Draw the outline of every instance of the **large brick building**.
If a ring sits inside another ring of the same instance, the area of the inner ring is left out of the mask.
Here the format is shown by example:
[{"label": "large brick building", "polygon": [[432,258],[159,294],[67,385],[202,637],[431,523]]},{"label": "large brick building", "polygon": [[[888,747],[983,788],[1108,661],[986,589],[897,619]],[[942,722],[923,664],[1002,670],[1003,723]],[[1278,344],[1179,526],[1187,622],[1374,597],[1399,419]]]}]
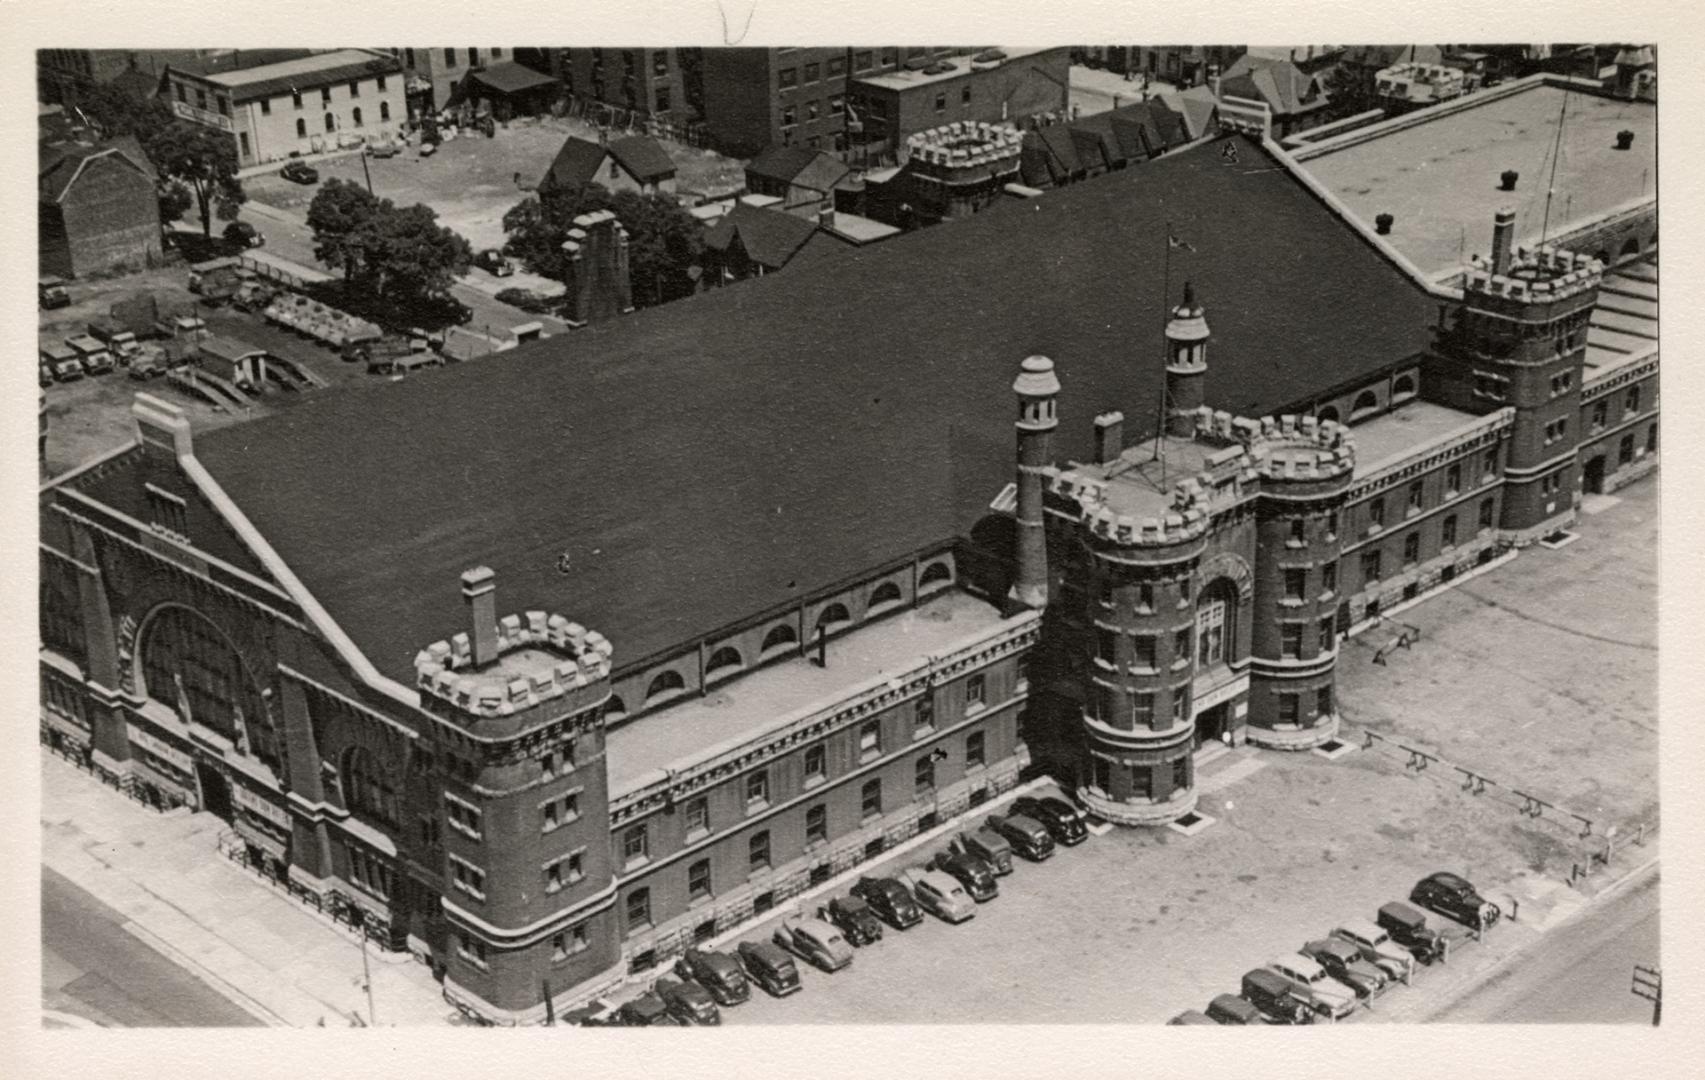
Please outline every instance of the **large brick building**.
[{"label": "large brick building", "polygon": [[[1194,749],[1211,739],[1299,749],[1333,736],[1335,659],[1342,634],[1568,525],[1595,466],[1606,489],[1656,462],[1656,348],[1605,352],[1594,306],[1651,284],[1650,241],[1608,284],[1603,263],[1561,251],[1521,251],[1508,216],[1484,222],[1490,252],[1447,286],[1421,276],[1273,145],[1237,136],[957,222],[581,332],[571,349],[598,365],[551,363],[566,338],[239,426],[198,433],[164,401],[138,398],[136,442],[51,483],[42,491],[42,734],[118,783],[209,810],[305,900],[356,911],[386,944],[430,961],[458,1005],[503,1023],[542,1019],[545,986],[564,1007],[715,935],[1046,768],[1109,821],[1174,821],[1195,803]],[[1170,220],[1190,221],[1195,257],[1163,259]]]},{"label": "large brick building", "polygon": [[68,277],[154,265],[162,258],[162,237],[154,168],[135,139],[127,136],[97,144],[81,142],[40,143],[39,148],[38,189],[38,245],[41,273]]}]

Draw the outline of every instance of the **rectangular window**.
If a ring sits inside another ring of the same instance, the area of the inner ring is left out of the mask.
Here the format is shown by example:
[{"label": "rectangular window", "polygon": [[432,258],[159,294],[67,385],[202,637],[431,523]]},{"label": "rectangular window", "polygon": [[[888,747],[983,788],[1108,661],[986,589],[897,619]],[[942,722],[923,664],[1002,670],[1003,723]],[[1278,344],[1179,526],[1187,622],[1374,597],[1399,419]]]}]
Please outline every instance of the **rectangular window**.
[{"label": "rectangular window", "polygon": [[805,780],[808,785],[826,780],[826,749],[823,743],[817,743],[807,748],[804,761],[805,767]]},{"label": "rectangular window", "polygon": [[806,103],[806,122],[816,121],[819,117],[820,113],[821,102],[817,100],[813,100]]},{"label": "rectangular window", "polygon": [[826,805],[818,804],[808,809],[806,816],[806,844],[826,843],[828,837]]},{"label": "rectangular window", "polygon": [[1301,648],[1303,624],[1295,622],[1286,622],[1281,624],[1281,656],[1287,658],[1298,658],[1301,654]]},{"label": "rectangular window", "polygon": [[1145,582],[1140,584],[1138,609],[1142,612],[1151,612],[1154,607],[1154,587],[1152,583]]},{"label": "rectangular window", "polygon": [[1461,471],[1461,463],[1453,463],[1446,470],[1445,491],[1446,497],[1453,497],[1460,491]]},{"label": "rectangular window", "polygon": [[207,106],[207,98],[205,89],[198,88],[196,91],[197,103],[197,107],[205,111]]},{"label": "rectangular window", "polygon": [[826,63],[826,71],[828,76],[835,77],[845,75],[847,64],[845,54],[829,58]]},{"label": "rectangular window", "polygon": [[546,893],[555,893],[566,885],[574,884],[584,877],[583,860],[582,853],[578,851],[557,859],[545,865],[544,870],[546,882],[545,889]]},{"label": "rectangular window", "polygon": [[654,97],[655,99],[655,111],[660,113],[669,111],[672,105],[670,92],[668,87],[664,86],[656,89]]},{"label": "rectangular window", "polygon": [[1322,719],[1329,718],[1333,712],[1333,686],[1329,684],[1317,688],[1317,716]]},{"label": "rectangular window", "polygon": [[1409,485],[1407,497],[1407,508],[1410,513],[1415,513],[1422,509],[1424,498],[1423,481],[1416,480]]},{"label": "rectangular window", "polygon": [[1155,714],[1154,697],[1152,693],[1143,692],[1130,695],[1134,723],[1140,726],[1147,726],[1152,727]]},{"label": "rectangular window", "polygon": [[1483,529],[1492,527],[1494,522],[1494,500],[1486,499],[1480,503],[1478,515],[1478,526]]},{"label": "rectangular window", "polygon": [[1565,437],[1567,424],[1566,418],[1560,418],[1546,424],[1544,430],[1544,444],[1548,446],[1560,441]]},{"label": "rectangular window", "polygon": [[749,867],[750,873],[770,868],[770,834],[766,829],[751,836],[748,843]]},{"label": "rectangular window", "polygon": [[629,866],[646,861],[649,857],[649,844],[647,827],[643,824],[632,827],[625,832],[623,838],[623,849],[624,863]]},{"label": "rectangular window", "polygon": [[972,87],[968,84],[962,87],[961,100],[962,105],[970,105],[972,101]]},{"label": "rectangular window", "polygon": [[444,51],[444,60],[446,67],[453,68],[457,66],[457,51],[453,48],[446,48]]},{"label": "rectangular window", "polygon": [[1185,756],[1174,760],[1172,767],[1172,780],[1174,789],[1184,789],[1190,785],[1190,771],[1193,759],[1189,756]]},{"label": "rectangular window", "polygon": [[1290,526],[1289,545],[1294,546],[1304,546],[1306,542],[1306,521],[1301,518],[1293,518]]},{"label": "rectangular window", "polygon": [[798,84],[798,73],[797,68],[789,68],[781,69],[778,73],[778,84],[780,89],[788,89],[794,87]]},{"label": "rectangular window", "polygon": [[935,785],[933,756],[925,755],[916,760],[914,766],[914,792],[916,797],[924,797],[933,792]]},{"label": "rectangular window", "polygon": [[1619,452],[1618,457],[1619,465],[1626,465],[1632,462],[1634,458],[1635,440],[1635,435],[1631,432],[1622,436],[1619,445]]},{"label": "rectangular window", "polygon": [[965,758],[967,767],[985,765],[985,733],[981,731],[971,732],[966,736],[965,751]]},{"label": "rectangular window", "polygon": [[556,934],[553,938],[552,961],[561,961],[576,953],[585,950],[588,946],[587,932],[584,926],[578,926],[564,933]]},{"label": "rectangular window", "polygon": [[486,952],[484,943],[473,937],[466,931],[457,931],[457,951],[460,956],[475,966],[483,969],[487,968]]},{"label": "rectangular window", "polygon": [[1636,385],[1626,391],[1624,407],[1624,416],[1639,413],[1641,400],[1641,388]]},{"label": "rectangular window", "polygon": [[349,91],[349,95],[352,99],[360,97],[359,81],[352,80],[348,85]]},{"label": "rectangular window", "polygon": [[483,870],[454,855],[449,855],[449,861],[451,866],[453,883],[459,889],[479,899],[484,899],[484,882],[485,876]]},{"label": "rectangular window", "polygon": [[883,66],[889,66],[899,63],[899,52],[897,47],[888,47],[881,50],[881,58]]},{"label": "rectangular window", "polygon": [[[481,62],[479,48],[468,48],[469,65],[477,67]],[[631,52],[627,54],[630,68],[632,61],[632,57]]]},{"label": "rectangular window", "polygon": [[1454,546],[1457,540],[1457,517],[1453,514],[1444,519],[1441,530],[1441,546],[1447,548]]},{"label": "rectangular window", "polygon": [[1482,483],[1496,476],[1498,471],[1498,451],[1495,447],[1486,452],[1483,466]]},{"label": "rectangular window", "polygon": [[666,77],[669,73],[669,53],[665,50],[658,50],[653,53],[653,69],[654,77]]},{"label": "rectangular window", "polygon": [[1176,629],[1174,635],[1172,661],[1175,665],[1181,661],[1188,661],[1192,651],[1192,635],[1193,627],[1187,626]]},{"label": "rectangular window", "polygon": [[182,103],[187,103],[186,85],[178,82],[175,86],[177,100]]},{"label": "rectangular window", "polygon": [[1337,586],[1337,562],[1333,561],[1322,565],[1322,596],[1329,596],[1336,592]]},{"label": "rectangular window", "polygon": [[797,122],[797,114],[795,106],[788,105],[783,108],[781,118],[781,126],[788,127],[794,126]]},{"label": "rectangular window", "polygon": [[270,99],[262,99],[260,103],[261,113],[264,116],[271,116],[271,108]]},{"label": "rectangular window", "polygon": [[880,779],[873,779],[864,783],[861,794],[861,814],[862,820],[867,821],[874,817],[879,816],[882,812],[882,795]]},{"label": "rectangular window", "polygon": [[332,93],[330,87],[322,87],[321,92],[323,105],[330,105],[332,100]]},{"label": "rectangular window", "polygon": [[1136,669],[1153,670],[1156,666],[1156,636],[1149,634],[1139,634],[1132,638],[1135,649],[1132,667]]},{"label": "rectangular window", "polygon": [[462,800],[446,791],[445,798],[447,819],[453,828],[474,839],[481,839],[481,811],[473,805]]},{"label": "rectangular window", "polygon": [[803,66],[802,82],[807,83],[812,83],[818,81],[820,77],[820,65],[814,61]]},{"label": "rectangular window", "polygon": [[1657,449],[1658,431],[1658,427],[1655,423],[1649,427],[1646,441],[1645,448],[1646,453],[1655,453]]},{"label": "rectangular window", "polygon": [[220,115],[227,117],[231,116],[230,107],[230,99],[223,96],[216,97],[216,104]]},{"label": "rectangular window", "polygon": [[986,700],[986,679],[984,673],[977,673],[968,677],[966,684],[966,703],[967,711],[982,707]]},{"label": "rectangular window", "polygon": [[381,93],[387,90],[387,80],[385,75],[381,74],[376,77],[376,90]]},{"label": "rectangular window", "polygon": [[1103,627],[1097,627],[1097,658],[1104,663],[1112,665],[1117,663],[1117,647],[1118,635],[1116,631]]},{"label": "rectangular window", "polygon": [[708,799],[700,797],[694,799],[687,804],[685,811],[685,825],[686,833],[689,838],[709,832],[708,811]]},{"label": "rectangular window", "polygon": [[1333,648],[1335,636],[1335,619],[1331,615],[1320,620],[1318,627],[1318,638],[1317,642],[1318,650],[1322,653],[1329,653]]},{"label": "rectangular window", "polygon": [[651,922],[651,915],[649,899],[649,889],[640,887],[629,894],[626,901],[627,929],[630,934],[640,929],[648,927]]},{"label": "rectangular window", "polygon": [[1329,539],[1337,537],[1339,529],[1339,512],[1335,509],[1328,513],[1326,533]]},{"label": "rectangular window", "polygon": [[1506,400],[1508,379],[1492,373],[1476,371],[1474,395],[1496,401]]},{"label": "rectangular window", "polygon": [[935,99],[935,110],[939,112],[944,111],[947,103],[947,96],[945,92],[938,92]]},{"label": "rectangular window", "polygon": [[1369,533],[1382,529],[1385,522],[1385,503],[1383,497],[1371,500],[1368,505],[1369,521]]},{"label": "rectangular window", "polygon": [[880,720],[871,720],[866,722],[860,727],[859,742],[862,760],[881,754],[880,735]]},{"label": "rectangular window", "polygon": [[302,96],[299,91],[292,91],[293,109],[300,110],[304,108]]},{"label": "rectangular window", "polygon": [[749,812],[767,807],[769,803],[770,790],[767,770],[761,769],[748,774],[746,780],[746,805]]},{"label": "rectangular window", "polygon": [[844,95],[840,94],[830,95],[828,102],[828,114],[832,117],[838,117],[843,115],[845,111],[845,102]]},{"label": "rectangular window", "polygon": [[1294,693],[1280,693],[1278,697],[1278,724],[1296,726],[1299,721],[1299,704],[1298,695]]},{"label": "rectangular window", "polygon": [[1608,399],[1601,398],[1594,403],[1591,416],[1590,427],[1593,432],[1601,431],[1607,425],[1608,413]]},{"label": "rectangular window", "polygon": [[1190,689],[1187,685],[1175,687],[1172,694],[1171,703],[1171,719],[1175,722],[1182,722],[1187,719],[1188,715]]},{"label": "rectangular window", "polygon": [[874,53],[868,49],[854,54],[854,68],[858,71],[865,71],[874,66]]},{"label": "rectangular window", "polygon": [[712,894],[710,861],[706,858],[692,863],[688,870],[688,889],[689,901],[708,899]]},{"label": "rectangular window", "polygon": [[1283,572],[1285,595],[1285,599],[1300,600],[1305,599],[1307,573],[1305,568],[1285,568]]},{"label": "rectangular window", "polygon": [[1361,558],[1361,566],[1363,581],[1370,583],[1380,580],[1381,572],[1381,553],[1377,550],[1363,551]]},{"label": "rectangular window", "polygon": [[1414,565],[1419,560],[1420,546],[1420,537],[1418,532],[1412,532],[1405,538],[1404,549],[1404,566]]}]

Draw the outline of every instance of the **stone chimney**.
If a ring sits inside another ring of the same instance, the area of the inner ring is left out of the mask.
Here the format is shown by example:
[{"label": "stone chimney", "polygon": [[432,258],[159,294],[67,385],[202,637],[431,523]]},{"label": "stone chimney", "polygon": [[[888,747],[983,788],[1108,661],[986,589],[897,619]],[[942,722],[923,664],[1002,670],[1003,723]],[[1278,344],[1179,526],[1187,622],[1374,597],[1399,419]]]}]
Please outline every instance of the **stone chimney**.
[{"label": "stone chimney", "polygon": [[1102,464],[1109,463],[1117,459],[1123,450],[1123,414],[1117,410],[1096,417],[1094,421],[1095,439],[1095,462]]},{"label": "stone chimney", "polygon": [[835,211],[832,205],[826,205],[819,208],[817,218],[820,227],[826,229],[833,229],[836,221],[836,216]]},{"label": "stone chimney", "polygon": [[564,320],[576,327],[633,310],[627,232],[612,212],[602,211],[576,217],[562,247],[566,258],[564,280],[567,296]]},{"label": "stone chimney", "polygon": [[1497,275],[1507,274],[1511,266],[1513,242],[1516,215],[1513,208],[1505,207],[1498,210],[1495,215],[1492,251],[1492,272]]},{"label": "stone chimney", "polygon": [[463,596],[467,604],[469,617],[469,635],[472,653],[472,665],[477,669],[495,662],[498,656],[498,631],[495,600],[495,572],[488,567],[480,566],[464,572],[461,578]]}]

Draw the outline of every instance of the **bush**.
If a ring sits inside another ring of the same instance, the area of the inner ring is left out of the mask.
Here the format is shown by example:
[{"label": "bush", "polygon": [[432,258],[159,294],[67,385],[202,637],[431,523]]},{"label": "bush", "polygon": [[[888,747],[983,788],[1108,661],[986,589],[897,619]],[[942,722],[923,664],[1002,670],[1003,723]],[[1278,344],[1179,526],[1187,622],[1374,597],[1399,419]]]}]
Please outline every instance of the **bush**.
[{"label": "bush", "polygon": [[552,306],[550,301],[531,290],[520,288],[507,288],[495,294],[496,300],[529,313],[538,314],[549,313]]}]

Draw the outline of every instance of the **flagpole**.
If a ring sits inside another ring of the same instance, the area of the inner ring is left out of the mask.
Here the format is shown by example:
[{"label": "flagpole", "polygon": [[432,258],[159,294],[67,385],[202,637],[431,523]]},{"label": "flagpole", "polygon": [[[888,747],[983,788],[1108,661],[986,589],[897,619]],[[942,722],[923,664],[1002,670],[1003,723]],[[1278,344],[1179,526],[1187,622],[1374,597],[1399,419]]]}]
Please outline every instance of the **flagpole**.
[{"label": "flagpole", "polygon": [[1168,220],[1163,235],[1163,272],[1162,337],[1163,372],[1158,397],[1157,429],[1155,435],[1154,457],[1161,463],[1161,485],[1164,490],[1165,478],[1164,431],[1167,405],[1166,396],[1165,363],[1167,359],[1165,330],[1170,314],[1170,252],[1172,248],[1172,234],[1170,220]]}]

